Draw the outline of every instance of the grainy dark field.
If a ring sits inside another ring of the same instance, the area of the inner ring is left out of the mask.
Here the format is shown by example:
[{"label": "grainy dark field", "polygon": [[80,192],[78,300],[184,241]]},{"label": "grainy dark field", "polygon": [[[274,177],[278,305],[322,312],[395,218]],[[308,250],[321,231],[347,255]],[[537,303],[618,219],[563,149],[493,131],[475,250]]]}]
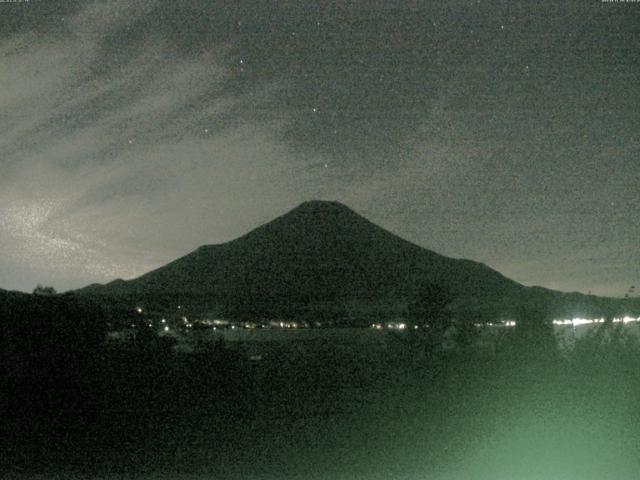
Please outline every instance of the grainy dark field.
[{"label": "grainy dark field", "polygon": [[271,342],[260,361],[250,361],[245,352],[257,346],[244,344],[201,343],[196,353],[178,353],[156,340],[143,347],[125,346],[104,348],[83,374],[48,385],[40,383],[9,392],[8,412],[3,417],[7,478],[222,478],[289,479],[353,478],[532,479],[637,478],[639,465],[640,417],[640,355],[635,342],[626,336],[585,337],[568,357],[542,349],[523,350],[514,339],[504,337],[494,355],[481,350],[428,354],[418,336],[385,334],[376,341],[327,341],[327,335],[298,342]]}]

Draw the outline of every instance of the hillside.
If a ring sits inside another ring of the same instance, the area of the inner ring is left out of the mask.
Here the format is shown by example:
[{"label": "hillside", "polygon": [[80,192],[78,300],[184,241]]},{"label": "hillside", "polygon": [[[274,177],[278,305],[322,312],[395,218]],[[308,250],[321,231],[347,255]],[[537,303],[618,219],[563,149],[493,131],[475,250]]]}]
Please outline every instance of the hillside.
[{"label": "hillside", "polygon": [[454,298],[453,306],[460,311],[470,310],[484,317],[506,317],[515,314],[520,306],[533,303],[553,309],[555,314],[601,310],[611,302],[605,299],[577,294],[565,294],[537,287],[529,288],[507,278],[485,265],[468,260],[448,258],[409,242],[377,226],[340,203],[315,201],[304,203],[289,212],[235,240],[222,244],[204,246],[164,266],[132,280],[117,280],[105,285],[90,285],[78,293],[142,300],[155,303],[186,301],[203,309],[266,316],[291,315],[303,312],[332,312],[337,316],[358,317],[363,312],[379,311],[399,313],[429,285],[435,284],[449,292]]}]

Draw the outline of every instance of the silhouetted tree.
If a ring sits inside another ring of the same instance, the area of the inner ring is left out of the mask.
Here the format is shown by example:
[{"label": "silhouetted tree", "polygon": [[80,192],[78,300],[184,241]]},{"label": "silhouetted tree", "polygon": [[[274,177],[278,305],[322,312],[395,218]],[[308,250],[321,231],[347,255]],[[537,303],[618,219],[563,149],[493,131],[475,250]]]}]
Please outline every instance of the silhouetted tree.
[{"label": "silhouetted tree", "polygon": [[456,317],[454,322],[455,328],[455,342],[458,347],[463,349],[467,349],[473,346],[476,342],[480,333],[480,329],[477,325],[485,325],[494,320],[493,305],[486,299],[480,299],[475,296],[471,295],[463,297],[457,299],[456,304],[452,309],[456,312]]},{"label": "silhouetted tree", "polygon": [[408,306],[408,314],[409,318],[413,323],[430,328],[432,331],[443,332],[451,323],[451,315],[447,308],[453,300],[453,296],[447,288],[435,283],[429,283],[418,290],[418,292]]},{"label": "silhouetted tree", "polygon": [[33,293],[34,295],[47,296],[51,296],[56,294],[57,293],[55,289],[53,287],[49,286],[44,286],[40,284],[39,284],[34,288]]},{"label": "silhouetted tree", "polygon": [[534,301],[520,305],[516,313],[516,325],[514,331],[514,345],[518,356],[542,358],[554,358],[558,353],[558,349],[557,340],[554,331],[552,315],[549,312],[549,307],[542,301]]},{"label": "silhouetted tree", "polygon": [[0,361],[12,367],[2,375],[3,391],[12,393],[9,402],[15,415],[31,419],[63,416],[80,421],[89,414],[99,391],[96,383],[106,331],[101,312],[97,307],[86,301],[63,295],[48,296],[22,295],[6,299],[0,303]]},{"label": "silhouetted tree", "polygon": [[407,307],[407,312],[410,322],[420,326],[419,335],[426,344],[427,351],[432,353],[441,349],[444,341],[447,330],[452,324],[451,312],[448,308],[454,298],[449,289],[438,284],[434,283],[429,283],[418,289],[417,293]]}]

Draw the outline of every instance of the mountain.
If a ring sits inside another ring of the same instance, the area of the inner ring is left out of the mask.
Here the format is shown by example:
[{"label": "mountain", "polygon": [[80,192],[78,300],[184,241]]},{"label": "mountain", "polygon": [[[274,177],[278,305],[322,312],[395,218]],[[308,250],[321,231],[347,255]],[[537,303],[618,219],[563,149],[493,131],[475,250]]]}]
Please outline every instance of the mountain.
[{"label": "mountain", "polygon": [[577,309],[583,311],[603,308],[607,302],[597,297],[556,292],[538,287],[525,287],[483,264],[468,260],[448,258],[409,242],[377,226],[338,202],[310,201],[232,241],[223,244],[202,246],[193,252],[166,265],[132,280],[116,280],[105,285],[91,285],[76,292],[85,295],[97,295],[157,304],[187,303],[200,309],[235,315],[257,315],[265,317],[309,314],[363,319],[380,312],[399,314],[430,285],[437,285],[453,298],[452,308],[488,317],[509,317],[523,305],[535,303],[550,306],[557,310]]}]

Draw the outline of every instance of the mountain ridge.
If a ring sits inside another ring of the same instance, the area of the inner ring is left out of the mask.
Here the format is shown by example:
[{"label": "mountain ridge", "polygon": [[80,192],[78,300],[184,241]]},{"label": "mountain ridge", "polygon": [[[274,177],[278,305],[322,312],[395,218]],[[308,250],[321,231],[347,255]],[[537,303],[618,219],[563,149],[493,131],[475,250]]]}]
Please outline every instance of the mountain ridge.
[{"label": "mountain ridge", "polygon": [[323,309],[332,311],[334,315],[359,316],[360,312],[375,309],[395,313],[402,312],[428,285],[436,284],[448,291],[454,300],[452,304],[460,310],[475,310],[474,315],[496,317],[513,316],[521,306],[533,303],[557,310],[603,310],[606,299],[578,294],[567,294],[539,287],[525,287],[484,264],[471,260],[449,258],[406,240],[382,228],[339,202],[314,200],[306,202],[235,239],[225,243],[205,245],[163,266],[130,280],[117,279],[104,285],[91,285],[75,292],[84,294],[157,300],[162,297],[167,301],[184,298],[206,309],[231,315],[286,316]]}]

